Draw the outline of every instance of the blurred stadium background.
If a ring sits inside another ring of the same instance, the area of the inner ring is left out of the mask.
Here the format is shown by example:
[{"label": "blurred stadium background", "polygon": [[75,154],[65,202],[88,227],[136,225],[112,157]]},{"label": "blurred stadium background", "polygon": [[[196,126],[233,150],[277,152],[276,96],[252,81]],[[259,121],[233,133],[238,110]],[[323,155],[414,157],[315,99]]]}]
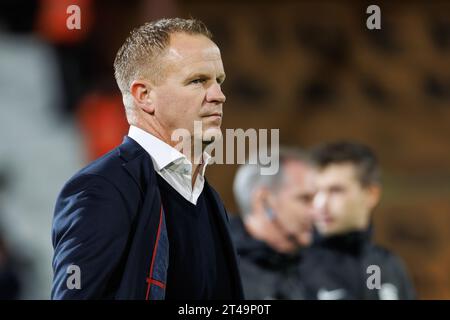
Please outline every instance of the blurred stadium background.
[{"label": "blurred stadium background", "polygon": [[[18,274],[20,283],[2,280],[1,295],[7,297],[7,292],[18,292],[18,298],[45,299],[49,297],[51,278],[51,250],[50,227],[54,202],[58,192],[66,180],[83,165],[120,143],[127,130],[119,92],[114,81],[112,64],[116,51],[132,28],[152,19],[171,16],[194,17],[203,20],[211,30],[221,50],[227,76],[224,88],[227,98],[223,128],[279,128],[281,143],[308,147],[321,142],[344,138],[366,143],[374,148],[379,155],[383,169],[384,192],[382,202],[375,214],[375,236],[377,241],[399,254],[405,260],[420,299],[450,299],[450,85],[450,3],[446,1],[376,1],[382,12],[382,30],[366,29],[366,7],[374,3],[363,1],[279,1],[134,0],[130,1],[80,0],[7,0],[0,4],[0,269]],[[236,211],[231,189],[236,165],[215,165],[208,169],[208,178],[222,196],[230,212]],[[67,7],[75,3],[81,7],[81,30],[66,29]]]}]

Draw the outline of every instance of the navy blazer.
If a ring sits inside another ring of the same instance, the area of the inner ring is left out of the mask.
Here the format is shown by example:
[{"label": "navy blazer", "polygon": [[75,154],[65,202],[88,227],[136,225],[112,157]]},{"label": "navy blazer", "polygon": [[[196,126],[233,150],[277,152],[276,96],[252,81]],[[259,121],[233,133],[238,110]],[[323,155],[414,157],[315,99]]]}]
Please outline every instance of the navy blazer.
[{"label": "navy blazer", "polygon": [[[89,165],[76,174],[66,183],[57,199],[52,228],[52,241],[54,249],[53,266],[54,277],[51,298],[57,299],[164,299],[169,257],[169,245],[162,204],[154,168],[150,156],[139,144],[129,137],[125,137],[124,142],[118,147]],[[236,253],[228,229],[228,216],[219,195],[206,181],[203,192],[215,206],[220,217],[219,229],[225,245],[225,254],[230,267],[235,299],[243,299],[242,285],[237,265]],[[80,287],[74,287],[76,276],[79,276]]]}]

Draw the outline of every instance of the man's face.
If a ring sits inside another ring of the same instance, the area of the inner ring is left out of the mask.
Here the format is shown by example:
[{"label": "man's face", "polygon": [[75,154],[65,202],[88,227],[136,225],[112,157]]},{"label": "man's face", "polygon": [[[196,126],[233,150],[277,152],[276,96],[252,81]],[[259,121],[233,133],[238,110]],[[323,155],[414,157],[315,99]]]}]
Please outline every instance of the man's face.
[{"label": "man's face", "polygon": [[278,190],[272,194],[272,199],[271,204],[274,210],[275,216],[275,222],[279,225],[280,229],[300,246],[306,246],[310,244],[312,239],[313,206],[313,202],[315,191],[315,172],[308,166],[298,161],[291,160],[285,163],[283,167],[283,180]]},{"label": "man's face", "polygon": [[163,135],[171,137],[173,131],[179,128],[187,129],[194,136],[194,121],[201,121],[203,133],[201,137],[195,137],[208,141],[210,136],[221,134],[220,128],[222,123],[223,105],[225,97],[221,89],[221,85],[225,78],[224,70],[219,49],[210,39],[202,35],[190,35],[182,33],[176,33],[171,35],[167,52],[160,59],[162,79],[152,90],[152,97],[155,107],[155,117],[163,131]]},{"label": "man's face", "polygon": [[358,180],[356,169],[354,165],[350,163],[343,163],[341,164],[332,164],[319,171],[317,178],[317,192],[314,202],[316,217],[315,225],[319,233],[324,236],[328,236],[346,233],[346,232],[366,229],[368,225],[370,217],[370,212],[374,204],[373,192],[368,188],[364,188]]}]

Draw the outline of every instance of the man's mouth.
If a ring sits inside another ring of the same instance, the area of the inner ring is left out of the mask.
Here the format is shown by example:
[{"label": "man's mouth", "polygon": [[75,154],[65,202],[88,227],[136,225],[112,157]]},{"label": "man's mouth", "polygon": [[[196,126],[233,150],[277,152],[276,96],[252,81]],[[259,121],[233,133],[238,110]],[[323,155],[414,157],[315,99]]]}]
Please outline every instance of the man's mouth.
[{"label": "man's mouth", "polygon": [[222,118],[223,114],[220,112],[214,112],[216,113],[211,113],[204,116],[205,117],[217,117]]},{"label": "man's mouth", "polygon": [[334,219],[330,216],[326,216],[321,219],[324,224],[328,225],[334,222]]},{"label": "man's mouth", "polygon": [[221,112],[217,112],[215,113],[211,113],[204,116],[203,117],[206,121],[211,122],[218,124],[222,122],[222,118],[223,114]]},{"label": "man's mouth", "polygon": [[303,224],[301,227],[301,232],[306,233],[312,232],[312,224]]}]

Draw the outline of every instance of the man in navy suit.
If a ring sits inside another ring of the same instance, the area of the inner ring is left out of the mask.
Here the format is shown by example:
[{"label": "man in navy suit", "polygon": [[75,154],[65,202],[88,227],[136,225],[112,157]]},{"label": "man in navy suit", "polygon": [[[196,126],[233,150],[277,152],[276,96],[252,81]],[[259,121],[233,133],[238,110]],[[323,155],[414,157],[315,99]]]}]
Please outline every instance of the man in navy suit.
[{"label": "man in navy suit", "polygon": [[[221,89],[225,75],[219,50],[206,26],[201,21],[175,18],[153,21],[133,30],[118,52],[114,64],[116,80],[122,93],[127,119],[130,125],[129,133],[121,145],[77,173],[66,183],[57,199],[53,224],[52,239],[55,252],[53,262],[54,278],[52,292],[52,299],[243,299],[242,287],[234,249],[228,231],[228,216],[219,196],[203,177],[210,157],[203,149],[220,133],[225,97]],[[183,149],[171,138],[180,128],[189,134],[185,136],[203,147],[199,152]],[[204,128],[200,134],[193,129],[196,122]]]}]

